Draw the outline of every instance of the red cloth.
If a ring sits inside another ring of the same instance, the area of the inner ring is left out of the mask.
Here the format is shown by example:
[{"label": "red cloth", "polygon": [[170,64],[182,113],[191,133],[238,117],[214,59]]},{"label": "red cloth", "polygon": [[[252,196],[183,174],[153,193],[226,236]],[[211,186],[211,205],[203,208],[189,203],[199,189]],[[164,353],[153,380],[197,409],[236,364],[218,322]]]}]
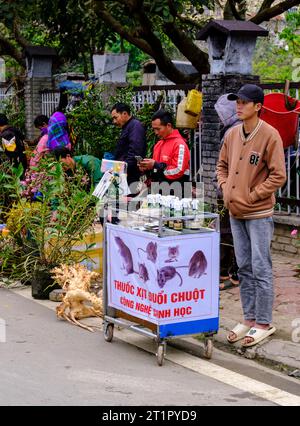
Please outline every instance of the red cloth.
[{"label": "red cloth", "polygon": [[[278,130],[283,142],[283,147],[286,148],[296,143],[297,143],[298,131],[298,125],[300,109],[300,101],[296,102],[293,110],[287,110],[285,102],[285,95],[282,93],[272,93],[265,95],[264,103],[262,107],[260,118],[265,121]],[[296,100],[288,96],[288,100],[292,103]]]}]

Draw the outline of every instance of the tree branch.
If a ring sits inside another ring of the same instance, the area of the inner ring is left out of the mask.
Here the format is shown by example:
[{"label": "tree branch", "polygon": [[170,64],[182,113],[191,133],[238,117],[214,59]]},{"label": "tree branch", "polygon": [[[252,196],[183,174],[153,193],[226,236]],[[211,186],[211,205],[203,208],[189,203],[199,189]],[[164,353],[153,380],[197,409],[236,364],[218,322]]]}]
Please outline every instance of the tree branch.
[{"label": "tree branch", "polygon": [[154,52],[151,46],[144,40],[140,38],[136,37],[131,33],[125,29],[125,27],[112,16],[105,8],[104,1],[96,0],[94,2],[96,6],[95,11],[96,15],[103,21],[108,24],[109,24],[113,31],[114,31],[129,42],[136,46],[151,56],[153,56]]},{"label": "tree branch", "polygon": [[191,18],[187,16],[181,15],[178,14],[177,16],[178,20],[185,24],[191,25],[199,29],[201,29],[213,18],[209,17],[208,17],[204,19],[200,22],[201,21],[196,21]]},{"label": "tree branch", "polygon": [[257,14],[252,18],[249,20],[257,24],[259,24],[265,21],[269,21],[272,18],[283,13],[292,7],[300,4],[300,0],[286,0],[282,2]]},{"label": "tree branch", "polygon": [[[125,6],[129,8],[132,12],[134,12],[140,9],[145,6],[143,4],[144,0],[126,0],[124,3],[124,0],[114,0],[118,3],[123,6]],[[109,3],[109,0],[108,1]]]},{"label": "tree branch", "polygon": [[264,0],[257,14],[258,14],[271,7],[275,0]]},{"label": "tree branch", "polygon": [[26,68],[26,63],[21,52],[8,40],[2,37],[0,37],[0,54],[6,56],[10,56],[16,60],[23,68]]},{"label": "tree branch", "polygon": [[[190,79],[190,77],[178,70],[169,57],[166,56],[163,49],[162,44],[158,37],[157,38],[152,29],[152,24],[143,9],[139,9],[135,14],[139,20],[143,29],[143,33],[144,37],[153,48],[155,52],[155,56],[154,57],[157,65],[161,72],[163,72],[167,77],[172,76],[170,79],[176,82],[188,82]],[[173,29],[174,31],[174,27],[173,23],[170,23]]]},{"label": "tree branch", "polygon": [[16,40],[19,45],[24,49],[30,45],[30,44],[21,34],[19,29],[18,18],[16,17],[14,17],[13,24],[13,32]]},{"label": "tree branch", "polygon": [[224,6],[220,0],[215,0],[215,4],[216,2],[218,6],[222,9]]},{"label": "tree branch", "polygon": [[176,18],[181,22],[185,24],[191,25],[199,29],[202,29],[205,24],[212,19],[210,18],[202,18],[202,21],[200,22],[193,19],[186,15],[182,15],[178,14],[177,10],[172,0],[168,0],[168,4],[171,15],[175,18],[174,19]]},{"label": "tree branch", "polygon": [[242,19],[235,6],[235,1],[233,0],[228,0],[229,5],[234,18],[237,20],[242,20]]},{"label": "tree branch", "polygon": [[193,41],[190,37],[186,36],[184,32],[180,31],[176,26],[171,23],[165,23],[163,27],[167,35],[173,43],[181,52],[185,52],[186,57],[193,65],[199,72],[200,74],[204,74],[209,72],[208,55],[199,49],[199,47],[195,45]]},{"label": "tree branch", "polygon": [[127,8],[129,6],[132,13],[138,20],[142,29],[139,33],[139,37],[137,37],[124,28],[122,24],[113,17],[105,7],[105,1],[95,0],[95,4],[97,5],[96,12],[97,16],[105,22],[109,24],[111,28],[125,39],[136,46],[155,59],[157,66],[164,75],[176,83],[192,83],[196,76],[190,76],[183,73],[178,70],[169,57],[165,55],[161,42],[159,39],[154,33],[152,29],[152,24],[145,13],[143,8],[135,9],[136,2],[133,0],[126,4]]},{"label": "tree branch", "polygon": [[131,6],[133,10],[138,10],[142,8],[143,6],[143,0],[132,0],[132,6]]},{"label": "tree branch", "polygon": [[178,16],[177,14],[177,10],[172,0],[168,0],[168,4],[170,12],[174,18]]}]

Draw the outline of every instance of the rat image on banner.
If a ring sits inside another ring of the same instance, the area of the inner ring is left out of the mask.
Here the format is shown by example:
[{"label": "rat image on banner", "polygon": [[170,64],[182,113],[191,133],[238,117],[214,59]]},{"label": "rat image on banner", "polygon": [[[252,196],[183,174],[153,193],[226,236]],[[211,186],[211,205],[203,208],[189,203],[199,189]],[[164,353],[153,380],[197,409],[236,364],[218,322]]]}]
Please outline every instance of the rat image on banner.
[{"label": "rat image on banner", "polygon": [[108,305],[124,311],[137,317],[159,324],[178,322],[208,317],[214,312],[218,310],[218,261],[213,261],[218,259],[218,233],[212,233],[197,235],[184,235],[176,237],[176,242],[172,237],[161,238],[149,233],[142,233],[125,229],[108,227]]}]

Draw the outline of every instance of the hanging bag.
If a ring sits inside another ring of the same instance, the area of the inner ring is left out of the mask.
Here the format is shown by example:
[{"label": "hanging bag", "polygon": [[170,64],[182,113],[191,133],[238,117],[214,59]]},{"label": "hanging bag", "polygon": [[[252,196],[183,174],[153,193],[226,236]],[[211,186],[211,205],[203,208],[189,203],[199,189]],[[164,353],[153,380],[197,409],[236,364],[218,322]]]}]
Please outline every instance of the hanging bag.
[{"label": "hanging bag", "polygon": [[193,89],[188,92],[185,108],[184,112],[193,116],[197,116],[200,114],[202,107],[202,93],[195,89]]},{"label": "hanging bag", "polygon": [[186,102],[187,98],[185,96],[178,105],[177,107],[176,122],[176,128],[180,128],[195,129],[197,126],[198,121],[200,116],[200,113],[195,116],[190,115],[185,112]]}]

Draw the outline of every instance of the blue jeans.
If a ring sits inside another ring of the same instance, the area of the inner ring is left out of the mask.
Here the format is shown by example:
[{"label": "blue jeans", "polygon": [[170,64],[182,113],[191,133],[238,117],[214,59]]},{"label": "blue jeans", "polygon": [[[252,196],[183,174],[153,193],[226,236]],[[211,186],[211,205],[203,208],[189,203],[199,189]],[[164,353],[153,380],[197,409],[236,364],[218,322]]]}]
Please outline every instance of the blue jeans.
[{"label": "blue jeans", "polygon": [[272,321],[273,297],[274,299],[273,285],[272,262],[270,248],[274,227],[272,217],[249,220],[236,219],[230,217],[231,226],[233,237],[235,253],[239,269],[238,274],[240,282],[240,292],[243,311],[245,320],[254,320],[259,324],[270,324]]}]

